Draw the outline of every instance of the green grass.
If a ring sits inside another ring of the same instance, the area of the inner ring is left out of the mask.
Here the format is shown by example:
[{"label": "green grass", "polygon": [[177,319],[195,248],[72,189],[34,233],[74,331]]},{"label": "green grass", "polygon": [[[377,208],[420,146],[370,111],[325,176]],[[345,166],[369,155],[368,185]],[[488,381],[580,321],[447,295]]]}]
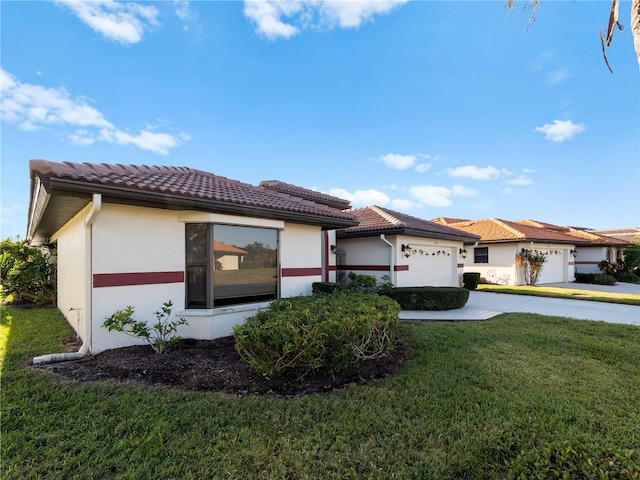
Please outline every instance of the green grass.
[{"label": "green grass", "polygon": [[496,293],[500,293],[560,298],[573,299],[632,305],[640,305],[640,295],[584,290],[586,289],[575,289],[535,286],[508,286],[489,284],[479,284],[477,290]]},{"label": "green grass", "polygon": [[369,384],[296,399],[242,398],[211,393],[184,392],[114,383],[77,384],[26,368],[32,356],[59,351],[61,340],[73,334],[57,310],[23,310],[3,308],[0,334],[2,439],[2,479],[181,478],[410,479],[503,479],[506,464],[521,451],[536,449],[551,442],[594,444],[603,448],[638,448],[640,441],[640,327],[522,314],[505,314],[483,323],[406,323],[400,328],[414,352],[409,365],[396,376]]}]

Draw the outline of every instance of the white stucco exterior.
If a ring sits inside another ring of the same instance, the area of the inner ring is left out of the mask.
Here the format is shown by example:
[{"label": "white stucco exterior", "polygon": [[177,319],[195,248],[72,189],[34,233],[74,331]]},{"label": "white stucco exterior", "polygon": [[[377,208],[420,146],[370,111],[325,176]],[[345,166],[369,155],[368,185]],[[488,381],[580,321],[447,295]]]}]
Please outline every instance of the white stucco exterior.
[{"label": "white stucco exterior", "polygon": [[[386,275],[396,287],[413,286],[461,286],[462,260],[459,253],[464,247],[462,242],[403,235],[384,236],[384,240],[378,236],[348,238],[338,239],[338,269],[347,274],[352,271],[357,274],[374,275],[380,283]],[[402,251],[402,245],[409,245],[411,253],[406,257]]]},{"label": "white stucco exterior", "polygon": [[604,260],[614,263],[620,258],[624,257],[623,253],[624,249],[623,247],[606,246],[582,246],[577,249],[577,254],[575,258],[576,268],[576,273],[586,273],[601,274],[602,272],[598,267],[599,263]]},{"label": "white stucco exterior", "polygon": [[[522,249],[526,249],[541,252],[546,255],[546,260],[536,284],[571,282],[575,280],[575,271],[574,258],[569,252],[576,247],[573,245],[544,243],[512,243],[480,244],[474,248],[468,248],[469,252],[467,257],[464,261],[464,272],[477,272],[489,282],[504,285],[526,285],[523,269],[516,266],[516,256]],[[488,263],[476,263],[474,252],[475,248],[488,248]]]},{"label": "white stucco exterior", "polygon": [[[94,354],[107,349],[145,343],[123,333],[107,331],[102,325],[104,320],[118,310],[130,305],[135,309],[134,319],[151,322],[156,320],[154,313],[167,301],[173,301],[173,314],[187,319],[188,325],[179,326],[179,335],[186,338],[211,339],[231,334],[233,326],[267,306],[268,302],[238,305],[202,310],[185,310],[185,223],[190,222],[219,223],[274,228],[279,231],[280,297],[311,294],[311,282],[322,280],[322,233],[320,227],[247,217],[186,211],[177,211],[104,203],[91,228],[85,227],[85,220],[91,204],[60,229],[52,238],[58,244],[58,306],[69,322],[84,340],[90,330],[91,350]],[[77,312],[69,308],[86,308],[90,311],[83,310],[79,327]],[[91,328],[87,328],[86,321],[91,321]]]}]

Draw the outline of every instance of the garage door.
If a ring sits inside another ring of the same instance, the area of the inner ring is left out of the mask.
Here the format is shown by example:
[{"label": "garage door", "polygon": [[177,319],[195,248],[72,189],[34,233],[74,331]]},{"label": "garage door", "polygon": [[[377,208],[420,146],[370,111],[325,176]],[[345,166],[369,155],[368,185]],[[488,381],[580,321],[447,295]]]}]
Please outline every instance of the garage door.
[{"label": "garage door", "polygon": [[416,247],[412,250],[412,254],[408,259],[409,270],[405,272],[400,272],[404,278],[403,286],[452,286],[458,283],[453,281],[457,266],[457,258],[452,248],[432,247]]},{"label": "garage door", "polygon": [[564,258],[562,250],[542,250],[546,255],[546,260],[544,264],[538,280],[538,284],[564,282]]}]

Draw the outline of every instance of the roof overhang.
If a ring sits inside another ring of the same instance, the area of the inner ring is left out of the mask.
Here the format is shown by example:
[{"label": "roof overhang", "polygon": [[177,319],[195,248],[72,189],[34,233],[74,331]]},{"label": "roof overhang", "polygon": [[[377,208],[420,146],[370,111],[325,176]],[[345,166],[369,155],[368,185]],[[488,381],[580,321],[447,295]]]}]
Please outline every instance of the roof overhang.
[{"label": "roof overhang", "polygon": [[347,228],[358,224],[355,220],[294,212],[250,205],[244,205],[220,201],[180,196],[158,192],[143,191],[79,181],[73,179],[41,176],[33,173],[32,179],[29,217],[27,231],[27,240],[32,244],[42,244],[85,207],[91,201],[93,194],[101,194],[104,203],[111,203],[174,210],[190,210],[215,213],[223,213],[251,217],[281,220],[303,224],[319,226],[324,230]]},{"label": "roof overhang", "polygon": [[438,232],[431,232],[420,230],[401,228],[395,229],[382,229],[363,231],[356,231],[350,232],[342,230],[337,230],[337,238],[340,239],[353,238],[376,237],[381,234],[390,235],[402,235],[443,240],[462,242],[466,245],[470,245],[480,241],[480,237],[472,234],[465,235],[465,234],[458,235],[454,234],[446,234]]}]

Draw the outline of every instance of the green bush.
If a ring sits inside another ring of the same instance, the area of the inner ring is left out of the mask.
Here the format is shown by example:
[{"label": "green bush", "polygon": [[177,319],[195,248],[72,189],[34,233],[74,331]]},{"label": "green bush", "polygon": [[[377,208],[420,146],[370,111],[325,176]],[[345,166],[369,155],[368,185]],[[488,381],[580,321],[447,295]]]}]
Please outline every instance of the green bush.
[{"label": "green bush", "polygon": [[480,281],[480,277],[481,277],[480,273],[474,272],[464,272],[463,275],[463,285],[465,289],[470,290],[476,290],[477,287]]},{"label": "green bush", "polygon": [[3,298],[12,295],[15,302],[26,301],[42,305],[54,303],[56,299],[57,289],[57,271],[55,263],[51,262],[51,252],[52,246],[46,245],[41,248],[30,247],[26,240],[12,240],[8,238],[0,242],[0,280]]},{"label": "green bush", "polygon": [[640,478],[640,450],[605,449],[595,446],[572,445],[567,442],[546,445],[539,451],[521,453],[517,458],[508,465],[508,478],[514,480],[545,479],[581,479],[585,480],[608,479],[625,479],[630,480]]},{"label": "green bush", "polygon": [[614,273],[614,277],[617,281],[629,283],[640,283],[640,276],[630,272],[619,272],[615,274]]},{"label": "green bush", "polygon": [[461,308],[467,303],[469,296],[469,290],[464,288],[452,287],[438,287],[425,286],[421,287],[396,287],[390,289],[383,294],[398,302],[402,310],[448,310]]},{"label": "green bush", "polygon": [[613,285],[617,282],[614,276],[605,274],[598,274],[596,275],[595,275],[592,282],[593,284],[604,285]]},{"label": "green bush", "polygon": [[332,294],[342,290],[342,284],[335,282],[312,282],[312,294]]},{"label": "green bush", "polygon": [[353,362],[381,357],[393,347],[393,341],[399,322],[399,305],[391,299],[383,296],[362,293],[340,292],[334,294],[290,298],[273,301],[268,308],[247,319],[245,324],[234,327],[233,334],[236,344],[236,349],[242,358],[254,371],[270,377],[291,372],[302,377],[314,371],[333,374]]},{"label": "green bush", "polygon": [[589,284],[593,283],[595,277],[600,274],[588,273],[575,273],[575,282],[578,283],[585,283]]}]

